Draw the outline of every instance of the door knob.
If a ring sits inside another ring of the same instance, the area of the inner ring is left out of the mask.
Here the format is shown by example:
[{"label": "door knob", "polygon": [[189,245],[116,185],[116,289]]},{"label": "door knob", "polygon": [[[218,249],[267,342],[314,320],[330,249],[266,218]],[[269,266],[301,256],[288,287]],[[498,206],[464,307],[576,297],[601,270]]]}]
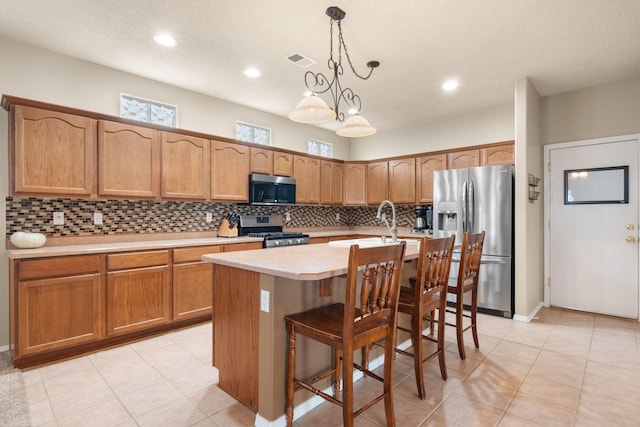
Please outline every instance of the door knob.
[{"label": "door knob", "polygon": [[632,230],[634,229],[634,225],[632,224],[627,224],[626,227],[627,230]]},{"label": "door knob", "polygon": [[626,242],[630,243],[634,243],[635,242],[635,238],[631,236],[627,236],[626,238]]}]

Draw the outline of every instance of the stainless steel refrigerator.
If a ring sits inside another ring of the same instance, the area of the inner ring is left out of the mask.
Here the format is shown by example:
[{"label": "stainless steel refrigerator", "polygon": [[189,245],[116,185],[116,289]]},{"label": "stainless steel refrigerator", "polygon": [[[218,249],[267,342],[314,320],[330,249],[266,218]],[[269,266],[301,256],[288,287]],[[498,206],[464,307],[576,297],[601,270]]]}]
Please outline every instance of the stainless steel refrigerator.
[{"label": "stainless steel refrigerator", "polygon": [[[505,165],[434,171],[433,238],[456,236],[455,243],[461,245],[464,232],[476,233],[486,231],[481,262],[478,290],[478,310],[511,318],[513,313],[513,165]],[[459,265],[459,250],[454,255],[451,267],[450,282],[456,282]],[[470,304],[470,294],[465,299],[464,304]],[[455,302],[455,294],[448,297]]]}]

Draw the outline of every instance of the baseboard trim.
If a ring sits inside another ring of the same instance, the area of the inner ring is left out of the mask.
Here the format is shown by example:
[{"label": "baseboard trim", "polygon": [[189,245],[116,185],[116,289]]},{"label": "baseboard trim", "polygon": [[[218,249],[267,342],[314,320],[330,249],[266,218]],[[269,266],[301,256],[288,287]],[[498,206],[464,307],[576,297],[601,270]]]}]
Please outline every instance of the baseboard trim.
[{"label": "baseboard trim", "polygon": [[513,318],[513,320],[529,323],[533,320],[544,305],[541,301],[528,316],[519,315],[515,314]]}]

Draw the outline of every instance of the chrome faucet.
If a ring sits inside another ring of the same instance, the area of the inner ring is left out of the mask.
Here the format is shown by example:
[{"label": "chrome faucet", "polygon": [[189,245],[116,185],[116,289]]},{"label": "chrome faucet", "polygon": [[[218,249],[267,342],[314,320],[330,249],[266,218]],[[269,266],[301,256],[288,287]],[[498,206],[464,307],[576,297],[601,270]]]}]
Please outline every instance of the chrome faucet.
[{"label": "chrome faucet", "polygon": [[[396,211],[393,202],[385,200],[380,203],[376,216],[377,219],[381,219],[384,221],[390,232],[392,237],[392,242],[397,242],[397,232],[398,234],[396,219]],[[391,207],[392,211],[392,219],[391,226],[389,226],[387,219],[382,217],[382,209],[385,204],[387,204]]]}]

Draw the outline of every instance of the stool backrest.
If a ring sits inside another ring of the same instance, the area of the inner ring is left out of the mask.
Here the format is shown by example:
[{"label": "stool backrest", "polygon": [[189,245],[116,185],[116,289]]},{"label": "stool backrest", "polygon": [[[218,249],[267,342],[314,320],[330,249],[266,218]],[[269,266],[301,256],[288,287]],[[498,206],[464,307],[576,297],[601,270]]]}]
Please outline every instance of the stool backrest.
[{"label": "stool backrest", "polygon": [[438,295],[442,296],[446,294],[452,258],[455,236],[447,238],[432,239],[428,238],[422,238],[421,243],[416,280],[414,287],[415,295],[414,300],[417,304],[420,300],[424,303],[435,299]]},{"label": "stool backrest", "polygon": [[479,272],[485,232],[483,230],[481,233],[473,234],[465,233],[463,237],[463,241],[462,245],[460,263],[457,286],[463,288],[467,288],[471,286],[477,286],[479,277]]},{"label": "stool backrest", "polygon": [[[357,245],[352,245],[350,249],[345,302],[345,312],[343,330],[345,339],[353,334],[353,328],[356,323],[361,322],[379,327],[383,324],[387,324],[395,328],[400,282],[406,243],[401,241],[400,244],[365,248],[361,248]],[[360,280],[360,291],[358,296],[358,286]]]}]

